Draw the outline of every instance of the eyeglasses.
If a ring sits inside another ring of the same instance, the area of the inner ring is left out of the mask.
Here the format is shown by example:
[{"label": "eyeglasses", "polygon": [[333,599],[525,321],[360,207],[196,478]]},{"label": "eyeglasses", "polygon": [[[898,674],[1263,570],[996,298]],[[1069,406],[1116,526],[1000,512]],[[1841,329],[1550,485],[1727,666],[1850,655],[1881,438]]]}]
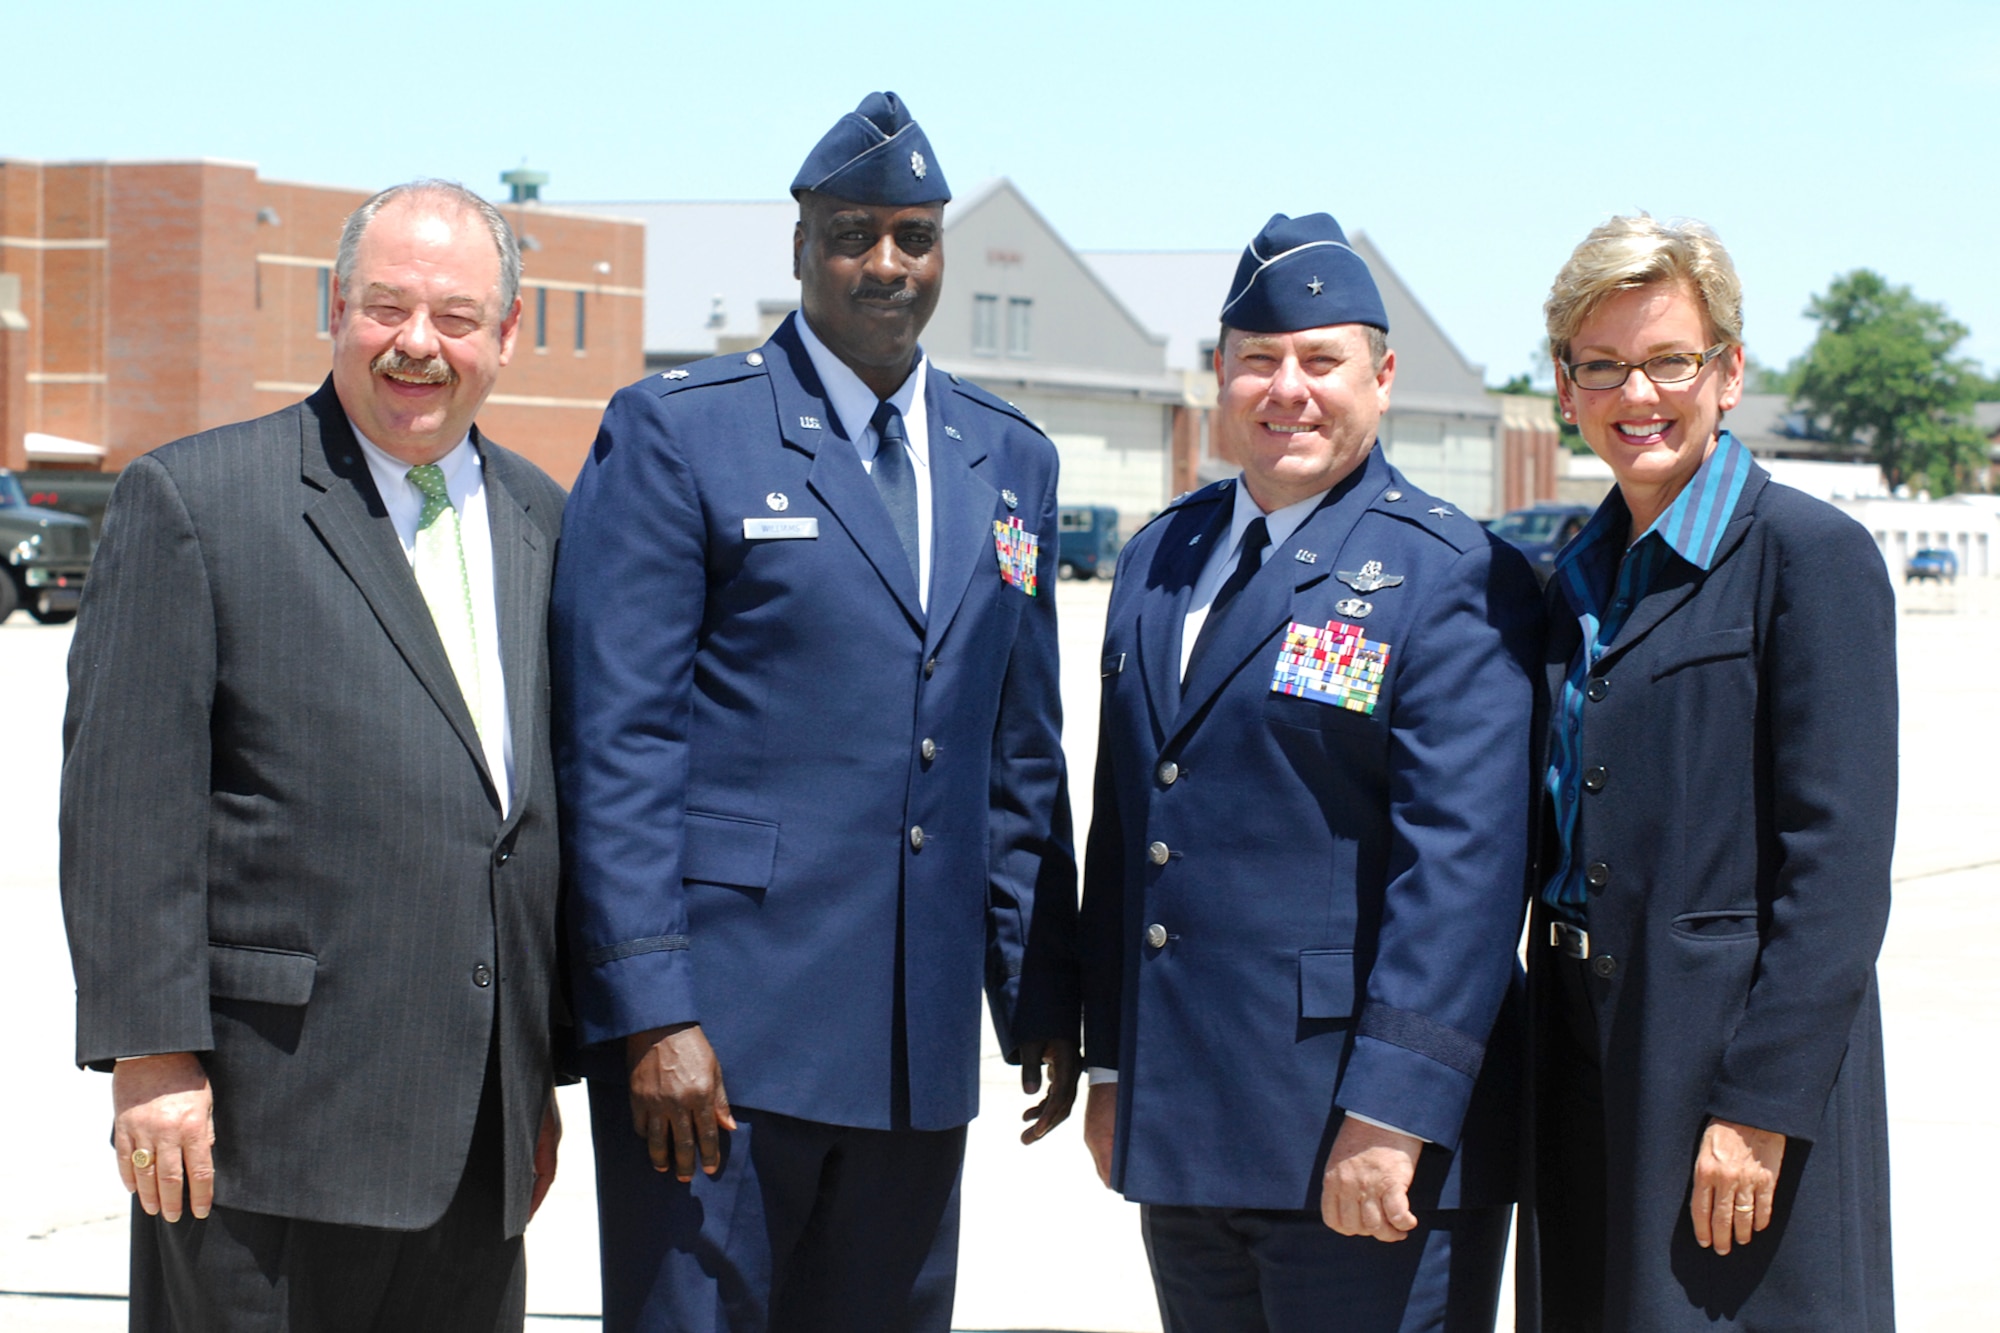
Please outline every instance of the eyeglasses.
[{"label": "eyeglasses", "polygon": [[1597,360],[1564,365],[1568,375],[1577,387],[1590,390],[1610,390],[1623,386],[1634,369],[1641,370],[1656,386],[1686,382],[1694,378],[1707,363],[1726,350],[1729,345],[1725,342],[1698,353],[1685,352],[1662,354],[1637,364],[1611,360]]}]

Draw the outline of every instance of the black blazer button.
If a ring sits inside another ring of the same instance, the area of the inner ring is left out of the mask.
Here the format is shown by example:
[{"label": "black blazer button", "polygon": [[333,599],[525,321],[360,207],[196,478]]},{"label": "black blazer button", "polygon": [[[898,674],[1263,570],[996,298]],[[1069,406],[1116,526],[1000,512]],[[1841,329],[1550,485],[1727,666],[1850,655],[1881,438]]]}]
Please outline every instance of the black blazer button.
[{"label": "black blazer button", "polygon": [[1602,790],[1606,783],[1608,774],[1605,768],[1599,766],[1588,769],[1584,774],[1582,785],[1587,792],[1595,793]]},{"label": "black blazer button", "polygon": [[478,964],[473,970],[473,981],[476,987],[485,988],[491,986],[492,974],[489,968],[483,964]]},{"label": "black blazer button", "polygon": [[498,852],[496,856],[496,863],[500,865],[504,865],[511,859],[512,853],[511,848],[506,847],[502,847]]},{"label": "black blazer button", "polygon": [[1600,677],[1593,677],[1588,681],[1585,692],[1588,700],[1592,702],[1602,701],[1608,693],[1608,679]]},{"label": "black blazer button", "polygon": [[1587,865],[1585,873],[1585,881],[1588,887],[1595,889],[1604,889],[1610,882],[1611,876],[1609,866],[1605,863],[1598,860]]},{"label": "black blazer button", "polygon": [[1615,958],[1608,954],[1602,954],[1595,957],[1592,961],[1592,969],[1598,977],[1608,979],[1614,976],[1617,970],[1617,963]]},{"label": "black blazer button", "polygon": [[926,660],[923,667],[923,674],[926,679],[932,678],[938,665],[936,657],[933,657]]}]

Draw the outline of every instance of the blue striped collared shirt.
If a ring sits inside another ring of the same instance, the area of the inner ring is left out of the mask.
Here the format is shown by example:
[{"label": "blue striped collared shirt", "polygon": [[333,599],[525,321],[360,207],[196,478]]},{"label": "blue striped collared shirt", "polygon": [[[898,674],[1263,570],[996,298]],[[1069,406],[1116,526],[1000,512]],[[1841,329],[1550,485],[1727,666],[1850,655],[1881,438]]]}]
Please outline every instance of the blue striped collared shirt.
[{"label": "blue striped collared shirt", "polygon": [[1542,890],[1543,900],[1562,917],[1581,923],[1587,898],[1584,869],[1576,854],[1582,776],[1582,737],[1586,691],[1591,672],[1670,558],[1676,557],[1704,571],[1710,568],[1725,528],[1755,464],[1749,452],[1730,432],[1721,432],[1716,446],[1679,496],[1621,557],[1620,545],[1630,527],[1630,510],[1616,488],[1558,558],[1553,578],[1579,623],[1582,639],[1569,668],[1552,721],[1546,784],[1556,818],[1561,850],[1558,864]]}]

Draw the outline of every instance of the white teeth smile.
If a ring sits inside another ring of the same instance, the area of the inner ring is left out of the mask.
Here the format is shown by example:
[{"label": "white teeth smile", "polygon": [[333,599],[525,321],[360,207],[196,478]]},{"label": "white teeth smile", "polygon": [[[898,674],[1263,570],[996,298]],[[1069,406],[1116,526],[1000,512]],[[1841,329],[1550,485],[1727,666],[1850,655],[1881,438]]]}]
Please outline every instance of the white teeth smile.
[{"label": "white teeth smile", "polygon": [[1283,425],[1272,423],[1265,423],[1265,429],[1282,434],[1296,434],[1311,433],[1317,429],[1314,425]]},{"label": "white teeth smile", "polygon": [[1621,436],[1631,440],[1639,440],[1655,438],[1664,434],[1670,424],[1665,421],[1650,421],[1635,423],[1621,422],[1615,423],[1614,428]]}]

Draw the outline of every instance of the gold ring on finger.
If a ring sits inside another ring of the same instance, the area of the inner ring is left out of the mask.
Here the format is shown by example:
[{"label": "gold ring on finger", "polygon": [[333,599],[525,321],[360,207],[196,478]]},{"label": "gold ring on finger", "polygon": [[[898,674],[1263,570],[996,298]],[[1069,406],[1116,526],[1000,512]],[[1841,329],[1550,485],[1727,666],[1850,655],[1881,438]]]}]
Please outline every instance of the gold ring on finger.
[{"label": "gold ring on finger", "polygon": [[1734,1211],[1740,1213],[1747,1213],[1754,1212],[1754,1204],[1739,1204],[1734,1205]]},{"label": "gold ring on finger", "polygon": [[130,1155],[130,1163],[136,1171],[146,1171],[152,1167],[154,1160],[154,1155],[150,1149],[141,1147],[134,1150]]}]

